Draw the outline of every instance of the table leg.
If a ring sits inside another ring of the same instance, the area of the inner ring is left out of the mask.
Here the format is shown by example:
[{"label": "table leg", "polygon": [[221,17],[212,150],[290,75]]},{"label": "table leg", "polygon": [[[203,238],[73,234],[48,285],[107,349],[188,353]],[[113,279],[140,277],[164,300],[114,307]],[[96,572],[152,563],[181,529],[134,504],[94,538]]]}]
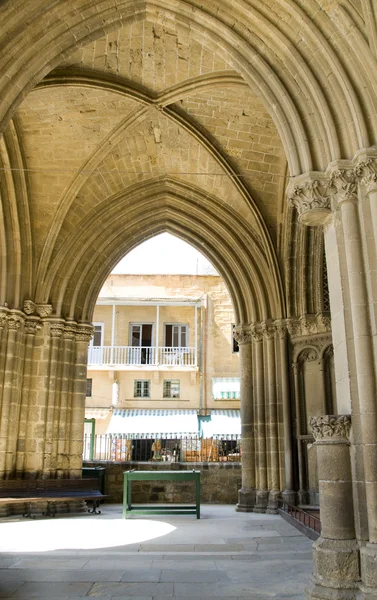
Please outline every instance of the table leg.
[{"label": "table leg", "polygon": [[200,475],[199,473],[196,477],[196,511],[197,519],[200,519]]},{"label": "table leg", "polygon": [[128,495],[128,479],[126,475],[124,477],[123,500],[123,518],[127,518]]}]

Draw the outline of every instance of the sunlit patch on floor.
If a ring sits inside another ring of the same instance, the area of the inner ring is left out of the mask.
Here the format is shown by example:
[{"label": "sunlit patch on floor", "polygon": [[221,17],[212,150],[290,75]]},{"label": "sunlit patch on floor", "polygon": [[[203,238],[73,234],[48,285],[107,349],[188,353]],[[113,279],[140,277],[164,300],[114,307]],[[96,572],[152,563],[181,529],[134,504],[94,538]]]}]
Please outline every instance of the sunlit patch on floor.
[{"label": "sunlit patch on floor", "polygon": [[116,547],[139,543],[165,536],[175,530],[175,527],[167,523],[149,520],[125,520],[121,519],[103,520],[62,518],[55,520],[23,521],[0,524],[0,552],[38,552],[69,549],[95,549]]}]

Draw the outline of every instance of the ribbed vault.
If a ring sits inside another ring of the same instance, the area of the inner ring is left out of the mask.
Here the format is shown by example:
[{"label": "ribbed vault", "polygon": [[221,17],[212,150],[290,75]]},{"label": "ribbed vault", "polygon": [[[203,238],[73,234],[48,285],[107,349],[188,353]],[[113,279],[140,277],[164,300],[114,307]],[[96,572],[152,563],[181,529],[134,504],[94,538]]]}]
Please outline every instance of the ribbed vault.
[{"label": "ribbed vault", "polygon": [[[252,0],[243,3],[227,0],[217,3],[206,1],[161,0],[148,2],[144,0],[99,0],[89,4],[84,0],[46,2],[42,0],[29,1],[17,0],[3,3],[0,14],[5,33],[1,44],[0,67],[2,74],[0,117],[3,128],[28,92],[49,72],[77,49],[114,31],[144,20],[185,29],[188,35],[219,53],[243,78],[263,102],[273,118],[284,145],[291,175],[313,170],[324,170],[332,159],[351,158],[360,148],[372,146],[377,141],[376,98],[374,92],[377,75],[372,63],[373,58],[364,33],[363,13],[349,1],[323,3],[313,0],[298,3],[293,0]],[[12,55],[10,59],[8,42],[9,36],[12,40]],[[369,28],[375,29],[375,24],[368,22]],[[356,90],[365,91],[361,97]]]},{"label": "ribbed vault", "polygon": [[167,231],[183,239],[205,254],[219,271],[227,285],[234,304],[237,322],[242,323],[282,316],[283,304],[278,274],[250,229],[239,218],[235,211],[190,185],[170,179],[162,178],[147,182],[114,197],[106,199],[100,210],[94,210],[85,216],[85,221],[79,226],[80,236],[74,231],[56,253],[48,271],[48,277],[38,285],[36,296],[37,303],[51,301],[58,316],[86,321],[90,320],[99,291],[108,273],[123,255],[147,239],[163,231]]}]

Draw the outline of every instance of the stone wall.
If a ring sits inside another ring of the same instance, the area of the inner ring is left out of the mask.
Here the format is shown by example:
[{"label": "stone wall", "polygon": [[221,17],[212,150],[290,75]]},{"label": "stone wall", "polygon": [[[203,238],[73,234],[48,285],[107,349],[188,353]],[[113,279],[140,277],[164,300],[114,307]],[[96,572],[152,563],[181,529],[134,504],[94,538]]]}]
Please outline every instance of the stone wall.
[{"label": "stone wall", "polygon": [[[105,462],[85,462],[84,467],[105,467],[105,493],[109,495],[108,502],[113,503],[121,503],[123,499],[123,472],[131,469],[147,471],[151,470],[156,471],[177,470],[181,471],[194,469],[201,471],[201,502],[219,504],[237,504],[238,490],[241,486],[241,463],[163,463],[159,464],[153,463],[116,463],[104,461]],[[195,482],[182,483],[158,481],[132,482],[132,502],[152,502],[195,502]]]}]

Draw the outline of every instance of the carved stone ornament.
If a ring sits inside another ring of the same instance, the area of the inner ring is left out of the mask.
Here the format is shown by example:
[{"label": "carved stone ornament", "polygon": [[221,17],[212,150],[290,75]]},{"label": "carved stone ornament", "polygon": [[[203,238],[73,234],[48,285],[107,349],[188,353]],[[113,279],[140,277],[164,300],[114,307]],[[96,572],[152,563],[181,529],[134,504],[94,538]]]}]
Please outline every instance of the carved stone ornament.
[{"label": "carved stone ornament", "polygon": [[312,362],[318,360],[319,356],[317,350],[313,348],[306,348],[299,354],[298,358],[298,362]]},{"label": "carved stone ornament", "polygon": [[53,309],[52,305],[48,304],[40,304],[36,305],[36,310],[37,314],[41,317],[48,317],[52,315]]},{"label": "carved stone ornament", "polygon": [[285,339],[285,338],[287,334],[287,327],[286,323],[282,320],[276,320],[274,324],[276,329],[277,334],[280,340],[281,339]]},{"label": "carved stone ornament", "polygon": [[233,336],[236,341],[239,345],[250,344],[252,340],[252,334],[249,326],[238,326],[240,327],[235,327],[233,330]]},{"label": "carved stone ornament", "polygon": [[310,179],[299,184],[293,185],[288,193],[288,202],[297,209],[299,222],[308,226],[319,226],[324,224],[331,215],[331,201],[329,189],[329,179]]},{"label": "carved stone ornament", "polygon": [[36,307],[35,303],[31,300],[25,300],[23,304],[23,308],[24,312],[28,315],[31,315],[35,313]]},{"label": "carved stone ornament", "polygon": [[308,315],[304,315],[297,319],[292,318],[287,320],[287,328],[290,335],[293,338],[301,336],[311,336],[331,332],[331,319],[329,314],[323,313],[318,313],[315,315],[312,314]]},{"label": "carved stone ornament", "polygon": [[263,335],[261,330],[256,327],[254,324],[251,328],[251,334],[254,341],[255,342],[259,342],[263,339]]},{"label": "carved stone ornament", "polygon": [[92,337],[94,332],[94,328],[93,326],[88,324],[89,325],[78,325],[76,329],[76,341],[82,341],[88,343],[89,343]]},{"label": "carved stone ornament", "polygon": [[75,338],[77,329],[75,324],[71,324],[67,325],[67,323],[64,327],[63,336],[66,339],[73,339]]},{"label": "carved stone ornament", "polygon": [[367,188],[367,194],[373,191],[377,191],[377,158],[368,157],[368,158],[361,160],[356,166],[354,170],[356,176],[360,180],[362,185]]},{"label": "carved stone ornament", "polygon": [[7,315],[5,314],[0,314],[0,330],[1,330],[5,327],[7,320]]},{"label": "carved stone ornament", "polygon": [[23,321],[19,316],[14,315],[10,315],[9,317],[8,315],[7,322],[8,330],[14,330],[18,331]]},{"label": "carved stone ornament", "polygon": [[51,337],[59,338],[62,337],[64,330],[64,322],[62,321],[51,321],[50,324],[50,333]]},{"label": "carved stone ornament", "polygon": [[358,198],[357,196],[358,184],[356,175],[354,169],[339,169],[332,172],[330,176],[331,187],[334,198],[339,205],[345,202],[357,202]]},{"label": "carved stone ornament", "polygon": [[42,326],[40,320],[36,317],[29,318],[31,317],[25,319],[25,334],[34,336],[37,332]]},{"label": "carved stone ornament", "polygon": [[270,340],[274,338],[275,332],[275,327],[272,325],[265,322],[263,322],[262,325],[262,333],[264,337],[266,340]]},{"label": "carved stone ornament", "polygon": [[351,423],[351,415],[341,415],[337,416],[333,415],[322,416],[310,417],[310,423],[313,435],[317,443],[341,443],[348,442]]}]

